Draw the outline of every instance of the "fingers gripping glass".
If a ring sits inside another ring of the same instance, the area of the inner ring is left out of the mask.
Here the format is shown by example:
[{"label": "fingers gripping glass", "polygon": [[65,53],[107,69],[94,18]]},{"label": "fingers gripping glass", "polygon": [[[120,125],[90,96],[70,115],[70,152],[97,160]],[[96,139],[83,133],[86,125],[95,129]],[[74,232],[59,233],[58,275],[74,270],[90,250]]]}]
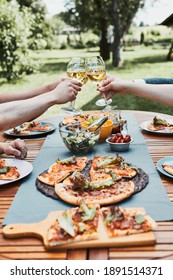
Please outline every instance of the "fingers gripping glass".
[{"label": "fingers gripping glass", "polygon": [[[106,75],[106,69],[105,64],[101,56],[94,56],[86,59],[86,73],[88,77],[90,80],[98,85],[105,79]],[[109,105],[112,101],[112,99],[107,100],[105,95],[103,92],[102,96],[104,97],[98,100],[97,99],[96,105],[101,106],[105,106]]]},{"label": "fingers gripping glass", "polygon": [[[86,83],[87,79],[86,78],[85,64],[85,60],[83,58],[75,57],[70,60],[67,66],[67,76],[72,79],[75,79],[83,83],[83,84]],[[75,109],[75,100],[70,102],[70,106],[67,107],[63,107],[62,109],[68,112],[77,113],[81,111],[82,110]]]}]

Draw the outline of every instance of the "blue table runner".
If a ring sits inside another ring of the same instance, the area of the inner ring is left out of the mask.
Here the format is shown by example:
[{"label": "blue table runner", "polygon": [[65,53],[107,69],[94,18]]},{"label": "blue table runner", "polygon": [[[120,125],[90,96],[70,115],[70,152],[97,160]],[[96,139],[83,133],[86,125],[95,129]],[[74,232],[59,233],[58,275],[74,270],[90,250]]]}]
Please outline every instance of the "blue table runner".
[{"label": "blue table runner", "polygon": [[[18,191],[11,206],[8,211],[3,223],[3,225],[14,223],[34,223],[45,219],[50,211],[63,210],[73,206],[60,200],[55,200],[42,194],[42,193],[38,191],[35,185],[35,181],[38,175],[48,168],[57,159],[63,159],[71,156],[72,154],[64,145],[57,129],[54,133],[48,135],[44,143],[33,164],[33,172],[26,178],[25,178]],[[147,213],[153,217],[157,221],[166,221],[173,220],[173,207],[168,197],[159,175],[156,170],[143,137],[140,131],[139,127],[133,114],[129,113],[124,113],[123,118],[127,118],[129,133],[134,140],[130,147],[129,151],[119,153],[127,162],[131,162],[144,170],[149,176],[149,183],[144,190],[123,201],[116,204],[123,207],[144,207]],[[95,154],[102,155],[111,155],[116,153],[111,151],[107,143],[97,143],[95,146],[93,151],[87,155],[91,160]],[[58,116],[57,118],[56,127],[62,119]]]}]

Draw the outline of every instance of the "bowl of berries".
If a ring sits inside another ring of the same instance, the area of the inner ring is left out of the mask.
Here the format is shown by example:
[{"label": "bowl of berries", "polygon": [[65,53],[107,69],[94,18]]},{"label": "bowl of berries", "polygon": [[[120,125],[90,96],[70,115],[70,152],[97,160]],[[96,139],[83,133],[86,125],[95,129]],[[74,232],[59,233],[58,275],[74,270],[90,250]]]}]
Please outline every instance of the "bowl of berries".
[{"label": "bowl of berries", "polygon": [[117,134],[112,134],[108,139],[107,137],[106,142],[110,145],[110,149],[113,151],[120,152],[128,151],[131,143],[133,142],[133,140],[129,134],[124,135],[120,133],[115,133]]}]

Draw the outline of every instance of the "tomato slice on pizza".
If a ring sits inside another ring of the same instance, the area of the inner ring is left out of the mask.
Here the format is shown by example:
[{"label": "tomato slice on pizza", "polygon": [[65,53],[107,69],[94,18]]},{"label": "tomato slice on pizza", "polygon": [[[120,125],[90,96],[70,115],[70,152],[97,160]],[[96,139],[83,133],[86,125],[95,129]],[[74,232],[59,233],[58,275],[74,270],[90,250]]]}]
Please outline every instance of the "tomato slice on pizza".
[{"label": "tomato slice on pizza", "polygon": [[98,237],[98,232],[99,210],[99,206],[97,205],[87,205],[83,203],[81,203],[80,207],[72,208],[59,213],[55,222],[48,230],[47,235],[47,239],[50,246],[55,246],[63,244],[78,242],[86,240],[97,239]]}]

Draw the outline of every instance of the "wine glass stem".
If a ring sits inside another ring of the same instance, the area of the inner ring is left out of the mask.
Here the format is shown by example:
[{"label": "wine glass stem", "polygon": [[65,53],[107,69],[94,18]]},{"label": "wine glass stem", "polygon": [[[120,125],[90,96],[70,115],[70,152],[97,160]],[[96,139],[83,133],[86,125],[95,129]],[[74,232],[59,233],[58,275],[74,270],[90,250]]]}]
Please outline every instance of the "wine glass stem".
[{"label": "wine glass stem", "polygon": [[103,99],[104,97],[105,103],[107,106],[108,104],[105,93],[103,93],[102,95]]},{"label": "wine glass stem", "polygon": [[72,109],[75,109],[75,100],[71,101],[71,104],[70,105]]}]

